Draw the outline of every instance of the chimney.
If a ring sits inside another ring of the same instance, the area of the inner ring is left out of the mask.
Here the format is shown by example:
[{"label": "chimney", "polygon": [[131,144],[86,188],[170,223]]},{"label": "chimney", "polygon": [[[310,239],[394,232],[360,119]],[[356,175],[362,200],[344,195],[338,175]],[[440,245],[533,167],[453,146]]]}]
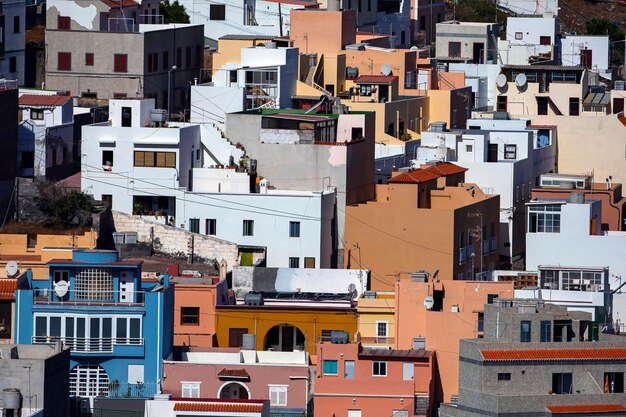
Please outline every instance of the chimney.
[{"label": "chimney", "polygon": [[226,279],[227,275],[227,261],[224,259],[223,258],[220,262],[219,267],[219,275],[220,281],[222,281]]}]

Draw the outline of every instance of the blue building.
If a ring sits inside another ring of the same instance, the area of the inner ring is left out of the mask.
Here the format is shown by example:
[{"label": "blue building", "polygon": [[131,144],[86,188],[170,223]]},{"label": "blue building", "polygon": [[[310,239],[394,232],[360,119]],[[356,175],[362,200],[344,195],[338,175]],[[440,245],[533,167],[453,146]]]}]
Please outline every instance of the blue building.
[{"label": "blue building", "polygon": [[20,278],[16,292],[15,343],[28,344],[49,344],[61,341],[71,348],[70,362],[70,395],[85,397],[115,397],[138,398],[148,397],[160,391],[162,376],[162,360],[170,357],[173,346],[173,326],[174,290],[167,276],[160,277],[160,281],[142,282],[141,273],[142,261],[120,260],[116,251],[75,250],[71,259],[56,259],[48,262],[49,276],[47,280],[34,280],[29,270]]}]

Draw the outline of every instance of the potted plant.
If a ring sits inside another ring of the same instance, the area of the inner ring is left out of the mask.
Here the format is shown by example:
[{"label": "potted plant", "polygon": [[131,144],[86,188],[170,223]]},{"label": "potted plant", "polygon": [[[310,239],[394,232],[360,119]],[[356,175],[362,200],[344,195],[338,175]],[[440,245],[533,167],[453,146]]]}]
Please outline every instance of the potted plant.
[{"label": "potted plant", "polygon": [[141,214],[142,209],[142,205],[141,204],[137,202],[138,203],[134,203],[133,210],[133,215],[136,215]]},{"label": "potted plant", "polygon": [[111,396],[118,396],[118,392],[120,385],[119,381],[117,379],[112,381],[108,383],[109,391],[109,392],[114,394]]}]

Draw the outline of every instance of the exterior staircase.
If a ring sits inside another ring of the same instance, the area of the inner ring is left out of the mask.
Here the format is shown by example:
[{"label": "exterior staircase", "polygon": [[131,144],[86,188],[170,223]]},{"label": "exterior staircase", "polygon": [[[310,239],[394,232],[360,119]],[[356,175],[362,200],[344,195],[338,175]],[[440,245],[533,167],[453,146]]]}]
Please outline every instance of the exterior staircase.
[{"label": "exterior staircase", "polygon": [[246,154],[243,150],[234,145],[224,136],[223,132],[219,126],[215,124],[203,124],[201,127],[201,141],[204,149],[213,162],[206,161],[204,165],[228,165],[231,160],[237,163]]}]

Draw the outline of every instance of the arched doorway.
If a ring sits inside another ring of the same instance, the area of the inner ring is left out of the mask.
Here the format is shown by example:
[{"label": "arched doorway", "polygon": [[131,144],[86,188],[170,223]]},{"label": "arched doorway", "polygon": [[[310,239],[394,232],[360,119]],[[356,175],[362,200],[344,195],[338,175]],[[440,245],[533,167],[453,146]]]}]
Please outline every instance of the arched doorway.
[{"label": "arched doorway", "polygon": [[273,327],[266,333],[264,341],[264,350],[271,350],[289,352],[296,350],[303,351],[306,347],[306,341],[303,332],[295,326],[288,324],[281,324]]},{"label": "arched doorway", "polygon": [[70,396],[91,397],[99,397],[108,396],[109,392],[109,378],[107,373],[100,365],[88,363],[76,365],[70,372]]},{"label": "arched doorway", "polygon": [[228,382],[223,384],[218,391],[218,398],[223,399],[250,399],[250,394],[249,390],[245,384],[238,382]]}]

